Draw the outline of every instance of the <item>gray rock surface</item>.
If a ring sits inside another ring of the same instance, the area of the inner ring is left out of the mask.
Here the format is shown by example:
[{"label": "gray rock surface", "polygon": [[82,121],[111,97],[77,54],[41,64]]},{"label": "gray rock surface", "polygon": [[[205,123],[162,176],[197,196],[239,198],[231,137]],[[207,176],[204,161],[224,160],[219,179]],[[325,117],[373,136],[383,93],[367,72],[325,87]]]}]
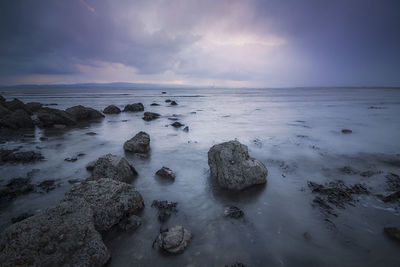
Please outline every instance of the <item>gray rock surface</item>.
[{"label": "gray rock surface", "polygon": [[164,166],[156,172],[156,175],[167,178],[171,179],[175,179],[176,175],[175,174],[170,168]]},{"label": "gray rock surface", "polygon": [[117,114],[121,113],[120,107],[119,109],[118,107],[114,105],[110,105],[106,107],[103,111],[104,114]]},{"label": "gray rock surface", "polygon": [[123,182],[130,183],[137,174],[135,168],[131,166],[127,160],[123,157],[110,154],[108,154],[98,158],[96,161],[89,162],[86,167],[90,171],[93,173],[90,179],[94,179],[94,180],[102,178],[108,178],[119,181]]},{"label": "gray rock surface", "polygon": [[31,116],[31,112],[26,106],[23,102],[16,98],[13,99],[13,100],[5,102],[3,104],[8,110],[12,111],[23,110],[30,114]]},{"label": "gray rock surface", "polygon": [[144,107],[142,103],[133,103],[135,104],[130,104],[126,105],[123,111],[124,112],[135,112],[144,111]]},{"label": "gray rock surface", "polygon": [[25,110],[19,109],[15,111],[8,114],[4,112],[6,112],[4,109],[3,112],[5,114],[0,120],[0,128],[9,128],[13,129],[28,128],[34,128],[34,123],[30,116]]},{"label": "gray rock surface", "polygon": [[142,119],[146,121],[149,121],[154,120],[160,117],[160,114],[151,112],[145,112],[143,117]]},{"label": "gray rock surface", "polygon": [[189,244],[192,238],[192,234],[186,229],[181,226],[175,226],[161,233],[160,234],[157,239],[157,243],[159,247],[160,248],[170,253],[176,254],[177,253],[182,253],[184,250]]},{"label": "gray rock surface", "polygon": [[25,104],[26,108],[30,110],[31,112],[35,112],[42,108],[44,106],[41,103],[37,102],[30,102]]},{"label": "gray rock surface", "polygon": [[73,200],[83,198],[91,207],[94,213],[94,225],[98,231],[104,231],[108,230],[113,226],[119,223],[123,219],[132,215],[140,211],[145,206],[141,195],[135,188],[128,184],[110,179],[106,178],[102,178],[98,180],[86,181],[73,185],[69,192],[66,193],[65,200]]},{"label": "gray rock surface", "polygon": [[258,160],[250,157],[248,153],[248,147],[237,141],[230,141],[212,146],[208,153],[208,163],[210,168],[211,176],[216,179],[221,187],[233,190],[241,190],[254,185],[266,183],[266,179],[268,171],[264,164]]},{"label": "gray rock surface", "polygon": [[95,119],[104,118],[104,115],[100,112],[92,108],[81,106],[83,105],[79,105],[71,107],[67,109],[66,108],[66,112],[72,115],[77,121]]},{"label": "gray rock surface", "polygon": [[93,222],[93,212],[88,203],[79,198],[74,201],[62,202],[56,207],[50,208],[45,211],[14,224],[5,229],[1,234],[0,241],[0,260],[1,266],[104,266],[110,258],[110,254],[103,242],[100,234],[95,230]]},{"label": "gray rock surface", "polygon": [[132,138],[124,143],[123,147],[125,151],[136,153],[144,154],[149,152],[150,150],[150,136],[145,132],[141,131]]},{"label": "gray rock surface", "polygon": [[40,126],[45,127],[52,127],[55,125],[66,125],[68,126],[77,124],[76,123],[76,119],[70,114],[62,110],[55,109],[51,108],[42,108],[37,111],[37,117],[39,121]]}]

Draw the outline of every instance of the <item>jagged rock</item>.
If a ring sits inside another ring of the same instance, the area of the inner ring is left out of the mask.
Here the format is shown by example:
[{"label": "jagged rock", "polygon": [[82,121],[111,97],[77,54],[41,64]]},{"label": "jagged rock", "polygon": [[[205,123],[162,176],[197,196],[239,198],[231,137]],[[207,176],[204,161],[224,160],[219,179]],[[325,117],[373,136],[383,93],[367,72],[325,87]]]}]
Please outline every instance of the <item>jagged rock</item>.
[{"label": "jagged rock", "polygon": [[52,127],[55,125],[66,125],[68,126],[77,124],[76,123],[76,119],[70,114],[62,110],[55,109],[51,108],[42,108],[37,111],[37,117],[39,121],[39,125],[42,127]]},{"label": "jagged rock", "polygon": [[160,114],[151,112],[145,112],[143,117],[142,119],[146,121],[150,121],[156,119],[160,117]]},{"label": "jagged rock", "polygon": [[135,112],[144,111],[144,107],[142,103],[133,103],[135,104],[130,104],[126,105],[123,111],[124,112]]},{"label": "jagged rock", "polygon": [[43,105],[41,103],[37,102],[29,102],[25,104],[26,108],[32,112],[35,112],[42,108]]},{"label": "jagged rock", "polygon": [[182,253],[184,250],[189,244],[192,238],[192,234],[186,229],[181,226],[175,226],[161,233],[160,234],[157,239],[157,243],[160,249],[162,249],[166,251],[167,252],[175,254],[178,253]]},{"label": "jagged rock", "polygon": [[97,160],[89,163],[86,167],[88,170],[92,172],[90,179],[94,179],[94,180],[106,177],[115,180],[123,182],[130,183],[137,174],[135,168],[131,166],[127,160],[123,157],[110,154],[108,154],[98,158]]},{"label": "jagged rock", "polygon": [[95,119],[104,118],[104,115],[100,112],[92,108],[81,106],[83,105],[79,105],[71,107],[67,109],[66,108],[66,112],[70,114],[74,117],[76,121],[86,120]]},{"label": "jagged rock", "polygon": [[234,218],[239,218],[243,217],[244,213],[242,210],[237,207],[233,206],[229,206],[231,207],[226,207],[224,211],[224,216]]},{"label": "jagged rock", "polygon": [[0,164],[1,162],[6,163],[4,162],[11,163],[28,163],[43,160],[44,158],[41,153],[33,151],[22,151],[20,152],[12,150],[0,150]]},{"label": "jagged rock", "polygon": [[176,175],[175,174],[172,170],[167,167],[164,166],[156,172],[156,175],[167,178],[174,179],[175,179]]},{"label": "jagged rock", "polygon": [[266,183],[266,179],[268,171],[264,164],[258,160],[250,157],[248,153],[248,147],[237,141],[231,141],[215,145],[208,151],[208,163],[210,167],[211,177],[215,177],[221,187],[234,190],[240,190],[254,185]]},{"label": "jagged rock", "polygon": [[88,203],[79,198],[72,201],[62,202],[55,207],[47,209],[47,210],[10,226],[1,233],[0,244],[0,261],[2,266],[25,266],[29,265],[36,266],[102,266],[106,264],[110,257],[110,253],[103,242],[100,234],[95,230],[93,222],[93,212]]},{"label": "jagged rock", "polygon": [[9,128],[13,129],[28,128],[34,128],[34,123],[30,116],[25,110],[20,109],[13,112],[7,114],[3,116],[0,120],[0,128]]},{"label": "jagged rock", "polygon": [[150,150],[150,136],[145,132],[141,131],[132,138],[124,143],[123,147],[125,151],[144,154],[149,152]]},{"label": "jagged rock", "polygon": [[107,178],[103,178],[93,181],[86,181],[73,185],[69,192],[66,193],[65,200],[72,200],[82,198],[90,205],[94,213],[94,223],[97,230],[104,231],[119,223],[124,218],[134,214],[141,210],[144,206],[144,203],[141,195],[135,188],[128,184]]},{"label": "jagged rock", "polygon": [[110,105],[106,107],[103,111],[104,114],[117,114],[121,113],[120,107],[119,109],[118,107],[114,105]]}]

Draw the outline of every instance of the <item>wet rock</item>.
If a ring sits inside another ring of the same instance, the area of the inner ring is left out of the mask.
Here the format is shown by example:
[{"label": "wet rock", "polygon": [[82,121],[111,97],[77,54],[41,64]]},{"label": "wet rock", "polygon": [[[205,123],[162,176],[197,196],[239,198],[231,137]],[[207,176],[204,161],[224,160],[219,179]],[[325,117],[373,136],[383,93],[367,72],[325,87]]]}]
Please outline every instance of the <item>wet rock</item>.
[{"label": "wet rock", "polygon": [[240,262],[237,262],[231,265],[225,265],[225,267],[248,267],[248,265],[246,265]]},{"label": "wet rock", "polygon": [[4,186],[0,187],[0,200],[8,201],[21,195],[22,195],[30,193],[34,191],[34,185],[32,185],[30,179],[28,178],[13,178]]},{"label": "wet rock", "polygon": [[344,134],[351,134],[352,132],[352,130],[348,129],[343,129],[340,131]]},{"label": "wet rock", "polygon": [[135,112],[144,111],[144,107],[142,103],[133,103],[135,104],[130,104],[126,105],[123,111],[124,112]]},{"label": "wet rock", "polygon": [[189,132],[189,127],[187,126],[185,127],[184,127],[183,131],[185,132]]},{"label": "wet rock", "polygon": [[312,192],[313,193],[317,193],[321,196],[315,198],[313,202],[318,205],[325,211],[330,214],[337,216],[333,211],[333,207],[331,205],[344,209],[346,204],[355,206],[356,199],[352,196],[363,194],[369,194],[369,190],[365,186],[361,184],[355,184],[351,186],[345,185],[343,181],[339,180],[330,182],[326,185],[319,184],[308,180],[308,185]]},{"label": "wet rock", "polygon": [[248,147],[237,141],[230,141],[212,146],[208,153],[208,163],[210,168],[211,176],[216,179],[221,187],[233,190],[239,190],[244,189],[253,185],[262,184],[266,183],[266,179],[268,171],[264,164],[258,160],[250,157],[248,153]]},{"label": "wet rock", "polygon": [[178,105],[176,101],[172,101],[171,100],[170,105],[174,105],[172,106]]},{"label": "wet rock", "polygon": [[29,163],[39,161],[44,159],[44,158],[40,152],[30,151],[24,151],[4,150],[0,150],[0,163]]},{"label": "wet rock", "polygon": [[391,193],[388,195],[383,197],[382,200],[385,202],[393,202],[400,199],[400,190],[393,193]]},{"label": "wet rock", "polygon": [[135,230],[139,227],[141,226],[142,222],[141,218],[135,215],[132,215],[132,216],[124,218],[119,222],[118,227],[122,230]]},{"label": "wet rock", "polygon": [[166,94],[168,92],[163,91],[162,94]]},{"label": "wet rock", "polygon": [[35,112],[42,108],[44,106],[41,103],[37,102],[29,102],[25,104],[25,107],[32,112]]},{"label": "wet rock", "polygon": [[130,183],[137,174],[135,168],[131,166],[127,160],[123,157],[110,154],[108,154],[98,158],[97,160],[89,163],[86,167],[90,172],[91,170],[91,175],[90,179],[94,179],[94,180],[106,177],[115,180],[123,182]]},{"label": "wet rock", "polygon": [[20,109],[13,112],[9,113],[4,116],[0,118],[0,128],[20,129],[23,128],[34,128],[34,123],[30,116],[25,110]]},{"label": "wet rock", "polygon": [[151,112],[145,112],[143,117],[142,119],[146,121],[149,121],[154,120],[160,117],[160,114]]},{"label": "wet rock", "polygon": [[168,119],[168,120],[177,121],[180,119],[175,117],[171,117],[169,118]]},{"label": "wet rock", "polygon": [[150,106],[159,106],[161,105],[157,103],[154,103],[150,104]]},{"label": "wet rock", "polygon": [[400,228],[398,227],[384,227],[384,231],[386,235],[387,235],[395,240],[399,241],[400,243]]},{"label": "wet rock", "polygon": [[171,103],[173,101],[170,99],[166,99],[165,102],[167,103]]},{"label": "wet rock", "polygon": [[18,99],[14,98],[12,101],[8,101],[3,103],[3,104],[8,110],[12,111],[23,110],[29,114],[29,115],[33,114],[31,112],[26,106],[23,102]]},{"label": "wet rock", "polygon": [[102,178],[94,181],[85,181],[81,183],[73,185],[69,192],[66,193],[65,200],[73,200],[83,198],[91,207],[94,213],[93,217],[96,229],[100,231],[105,231],[117,224],[124,218],[140,211],[145,206],[141,195],[135,188],[128,184],[107,178]]},{"label": "wet rock", "polygon": [[64,161],[70,162],[74,162],[78,160],[78,158],[76,157],[73,157],[69,158],[65,158]]},{"label": "wet rock", "polygon": [[1,104],[1,101],[0,104],[0,117],[2,117],[6,115],[11,113],[11,111],[9,110]]},{"label": "wet rock", "polygon": [[86,135],[93,136],[98,134],[94,132],[87,132]]},{"label": "wet rock", "polygon": [[39,121],[39,126],[47,128],[52,127],[55,125],[65,125],[69,126],[74,125],[76,124],[76,120],[73,115],[70,114],[62,110],[55,109],[51,108],[42,108],[37,111],[37,117]]},{"label": "wet rock", "polygon": [[118,107],[114,105],[110,105],[106,107],[103,111],[104,114],[117,114],[121,113],[120,107],[119,109]]},{"label": "wet rock", "polygon": [[182,253],[184,250],[189,244],[192,238],[192,234],[186,229],[181,226],[175,226],[161,233],[160,234],[157,239],[157,243],[160,249],[162,249],[167,252],[175,254],[178,253]]},{"label": "wet rock", "polygon": [[67,109],[66,108],[66,112],[72,115],[75,119],[77,121],[87,120],[104,118],[105,116],[100,112],[92,108],[81,106],[83,105],[78,105],[76,106],[71,107]]},{"label": "wet rock", "polygon": [[172,214],[177,212],[176,205],[177,207],[177,202],[172,202],[164,200],[165,201],[157,200],[153,200],[151,207],[159,209],[158,210],[158,217],[159,221],[163,222],[167,221]]},{"label": "wet rock", "polygon": [[173,123],[170,125],[176,128],[179,128],[185,125],[180,123],[180,122],[177,121]]},{"label": "wet rock", "polygon": [[55,189],[57,185],[55,184],[55,180],[49,179],[50,180],[46,180],[38,184],[38,187],[41,188],[44,192],[48,193],[50,191]]},{"label": "wet rock", "polygon": [[339,168],[339,171],[344,174],[353,175],[360,173],[358,172],[360,171],[356,170],[349,166],[343,166],[345,167]]},{"label": "wet rock", "polygon": [[16,223],[26,219],[27,218],[28,218],[34,215],[33,213],[23,213],[21,214],[16,217],[11,218],[11,222],[14,223]]},{"label": "wet rock", "polygon": [[145,132],[141,131],[132,138],[124,143],[123,147],[125,151],[130,152],[144,154],[148,153],[150,150],[150,136]]},{"label": "wet rock", "polygon": [[244,212],[239,208],[234,206],[229,206],[231,207],[226,207],[224,210],[224,216],[234,218],[240,218],[244,216]]},{"label": "wet rock", "polygon": [[156,175],[167,178],[174,179],[175,179],[176,175],[175,174],[172,170],[167,167],[164,166],[156,172]]},{"label": "wet rock", "polygon": [[394,173],[390,173],[386,175],[386,182],[388,190],[393,191],[400,191],[400,176]]},{"label": "wet rock", "polygon": [[80,198],[75,201],[61,202],[57,207],[50,208],[43,212],[10,226],[1,233],[0,244],[0,261],[2,266],[25,266],[29,265],[36,266],[104,266],[110,258],[110,254],[102,240],[101,236],[95,229],[93,223],[93,212],[88,204]]}]

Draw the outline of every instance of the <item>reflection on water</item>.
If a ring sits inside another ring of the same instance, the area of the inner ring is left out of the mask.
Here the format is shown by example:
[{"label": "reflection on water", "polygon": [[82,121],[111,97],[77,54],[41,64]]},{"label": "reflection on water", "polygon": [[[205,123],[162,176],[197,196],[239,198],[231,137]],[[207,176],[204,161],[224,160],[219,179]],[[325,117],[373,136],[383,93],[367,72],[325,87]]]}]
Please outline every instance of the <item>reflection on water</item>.
[{"label": "reflection on water", "polygon": [[[124,155],[140,174],[132,183],[144,196],[146,207],[142,213],[143,225],[134,232],[112,231],[104,238],[112,253],[111,266],[222,266],[238,261],[254,266],[399,266],[398,245],[385,237],[381,231],[385,225],[399,225],[398,207],[384,204],[372,195],[361,196],[357,205],[339,211],[338,218],[328,218],[337,226],[332,228],[318,209],[311,207],[313,196],[307,187],[307,180],[319,182],[340,178],[347,183],[365,183],[377,192],[385,190],[385,173],[390,172],[399,173],[400,91],[392,89],[219,89],[169,89],[165,96],[159,89],[136,90],[95,88],[87,89],[35,89],[3,90],[2,94],[7,98],[17,97],[26,102],[58,103],[55,108],[65,108],[80,104],[101,110],[109,104],[114,104],[122,108],[125,104],[143,102],[146,111],[158,112],[163,116],[149,123],[142,120],[143,112],[108,115],[102,120],[62,130],[50,129],[35,129],[34,136],[2,144],[3,149],[23,146],[22,150],[40,150],[47,160],[34,164],[1,166],[1,185],[13,177],[23,177],[33,169],[40,169],[33,177],[34,184],[49,179],[60,181],[61,185],[47,194],[36,193],[20,197],[8,204],[1,204],[0,226],[4,228],[12,217],[27,211],[36,212],[57,203],[70,186],[67,180],[84,178],[90,175],[85,168],[86,163],[108,153]],[[251,188],[243,192],[228,192],[219,188],[209,176],[207,153],[211,145],[236,138],[249,147],[250,154],[265,163],[269,170],[267,185]],[[168,256],[152,248],[152,243],[160,230],[177,224],[181,225],[193,232],[194,240],[182,255]],[[142,129],[151,135],[151,151],[148,158],[124,153],[122,144]],[[154,199],[178,201],[178,212],[162,225],[157,219],[157,211],[149,206]],[[344,166],[350,166],[361,171],[378,170],[382,173],[367,177],[344,174],[337,170]],[[244,219],[236,220],[223,217],[224,208],[231,205],[239,206],[245,213]],[[155,172],[164,165],[176,172],[175,182],[154,176]],[[173,128],[169,119],[173,115],[190,128],[189,132]],[[179,106],[170,106],[165,99],[177,100]],[[74,162],[65,162],[65,158],[75,157],[84,153]],[[351,129],[354,133],[347,135],[341,134],[343,128]],[[154,101],[161,106],[150,106]],[[383,107],[369,110],[370,106]],[[86,135],[93,131],[97,135]]]}]

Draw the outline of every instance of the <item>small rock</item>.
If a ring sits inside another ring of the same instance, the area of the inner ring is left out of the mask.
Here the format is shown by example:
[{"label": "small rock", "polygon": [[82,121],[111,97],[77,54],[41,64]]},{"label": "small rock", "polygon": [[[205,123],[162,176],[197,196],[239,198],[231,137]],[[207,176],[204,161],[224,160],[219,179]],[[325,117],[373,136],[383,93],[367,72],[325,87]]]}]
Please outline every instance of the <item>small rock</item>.
[{"label": "small rock", "polygon": [[176,128],[179,128],[185,125],[180,123],[180,122],[177,121],[173,123],[170,125]]},{"label": "small rock", "polygon": [[180,119],[175,117],[171,117],[169,118],[168,119],[168,120],[177,121]]},{"label": "small rock", "polygon": [[174,179],[175,179],[176,175],[175,174],[172,170],[167,167],[164,166],[156,172],[156,175],[167,178]]},{"label": "small rock", "polygon": [[154,120],[160,117],[160,114],[151,112],[145,112],[143,117],[142,119],[146,121],[149,121]]},{"label": "small rock", "polygon": [[55,180],[49,179],[51,180],[46,180],[38,184],[38,187],[45,191],[46,193],[50,191],[55,189],[56,187]]},{"label": "small rock", "polygon": [[243,217],[244,213],[242,210],[237,207],[233,206],[229,206],[231,207],[226,207],[224,211],[224,216],[234,218],[239,218]]},{"label": "small rock", "polygon": [[189,127],[187,126],[185,127],[184,127],[183,131],[185,132],[189,132]]},{"label": "small rock", "polygon": [[384,231],[387,235],[395,240],[400,241],[400,228],[398,227],[384,227]]},{"label": "small rock", "polygon": [[93,136],[98,134],[94,132],[87,132],[86,135]]},{"label": "small rock", "polygon": [[159,106],[161,105],[157,103],[153,103],[149,106]]},{"label": "small rock", "polygon": [[119,109],[118,107],[114,105],[110,105],[106,107],[103,111],[104,114],[117,114],[121,113],[120,107]]},{"label": "small rock", "polygon": [[64,161],[70,162],[74,162],[78,160],[78,158],[77,157],[74,157],[70,158],[65,158]]},{"label": "small rock", "polygon": [[176,101],[171,101],[170,105],[174,105],[172,106],[178,105]]},{"label": "small rock", "polygon": [[136,153],[145,154],[149,152],[150,150],[150,136],[145,132],[141,131],[132,138],[124,143],[123,147],[125,151]]},{"label": "small rock", "polygon": [[166,94],[168,92],[163,91],[162,94]]},{"label": "small rock", "polygon": [[352,133],[352,130],[348,129],[343,129],[340,131],[344,134],[348,134]]},{"label": "small rock", "polygon": [[160,249],[162,249],[167,252],[175,254],[178,253],[182,253],[184,250],[189,244],[192,238],[192,234],[186,229],[181,226],[175,226],[161,233],[160,234],[157,239],[157,243]]},{"label": "small rock", "polygon": [[169,99],[166,99],[165,102],[167,103],[171,103],[173,101]]}]

